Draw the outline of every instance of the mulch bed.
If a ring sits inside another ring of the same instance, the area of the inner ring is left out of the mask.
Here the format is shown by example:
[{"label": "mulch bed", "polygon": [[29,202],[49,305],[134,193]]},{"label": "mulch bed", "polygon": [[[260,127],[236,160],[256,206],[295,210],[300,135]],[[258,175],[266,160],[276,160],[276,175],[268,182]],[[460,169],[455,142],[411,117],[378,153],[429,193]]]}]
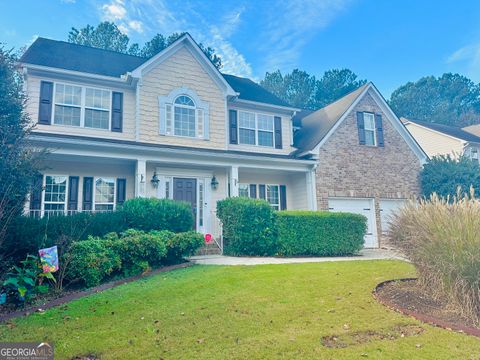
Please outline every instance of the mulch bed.
[{"label": "mulch bed", "polygon": [[413,317],[423,322],[450,330],[453,330],[480,337],[480,328],[476,327],[472,320],[461,315],[449,306],[446,301],[434,299],[424,292],[417,283],[417,279],[409,279],[391,280],[380,283],[373,292],[373,296],[381,303],[386,306],[402,313]]},{"label": "mulch bed", "polygon": [[78,291],[63,292],[59,297],[42,299],[42,303],[36,303],[33,305],[27,306],[21,310],[16,310],[10,311],[4,308],[7,312],[0,313],[0,323],[15,318],[28,315],[35,312],[42,312],[45,310],[80,298],[86,296],[122,285],[133,281],[176,269],[184,268],[194,265],[190,262],[183,263],[159,268],[147,273],[109,282],[89,289]]}]

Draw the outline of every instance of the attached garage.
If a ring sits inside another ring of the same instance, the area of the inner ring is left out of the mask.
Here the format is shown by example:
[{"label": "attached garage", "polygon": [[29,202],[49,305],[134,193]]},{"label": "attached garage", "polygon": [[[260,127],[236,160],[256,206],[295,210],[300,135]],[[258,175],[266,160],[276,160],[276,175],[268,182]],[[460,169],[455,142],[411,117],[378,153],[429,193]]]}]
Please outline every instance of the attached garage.
[{"label": "attached garage", "polygon": [[392,215],[405,204],[406,200],[404,199],[380,199],[380,211],[381,225],[382,233],[385,234],[388,232]]},{"label": "attached garage", "polygon": [[365,243],[364,247],[369,248],[374,248],[378,247],[378,240],[376,227],[376,223],[374,199],[370,198],[329,198],[328,201],[330,211],[339,212],[347,212],[364,215],[367,219],[367,233],[365,237]]}]

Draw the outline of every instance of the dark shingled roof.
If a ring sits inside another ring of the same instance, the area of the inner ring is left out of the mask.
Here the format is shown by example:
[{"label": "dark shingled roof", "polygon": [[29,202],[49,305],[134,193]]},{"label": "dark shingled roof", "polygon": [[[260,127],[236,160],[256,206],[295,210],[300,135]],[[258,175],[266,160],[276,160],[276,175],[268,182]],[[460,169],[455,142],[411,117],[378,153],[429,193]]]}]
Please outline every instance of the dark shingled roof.
[{"label": "dark shingled roof", "polygon": [[[21,63],[25,63],[94,74],[114,77],[118,77],[132,71],[149,59],[107,50],[38,37],[35,41],[27,50],[20,60]],[[239,95],[240,99],[281,106],[291,107],[291,106],[256,83],[249,79],[226,74],[222,74],[225,79],[228,83]]]},{"label": "dark shingled roof", "polygon": [[445,134],[465,141],[471,142],[480,143],[480,137],[466,131],[459,127],[450,126],[441,124],[422,121],[417,120],[413,120],[402,118],[403,123],[409,122],[420,125]]}]

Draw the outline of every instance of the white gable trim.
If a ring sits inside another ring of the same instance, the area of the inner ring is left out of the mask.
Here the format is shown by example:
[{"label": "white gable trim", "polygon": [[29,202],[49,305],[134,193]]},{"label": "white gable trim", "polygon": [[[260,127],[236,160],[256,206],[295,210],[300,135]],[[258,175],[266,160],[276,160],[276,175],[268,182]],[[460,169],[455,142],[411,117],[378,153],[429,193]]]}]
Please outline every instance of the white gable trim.
[{"label": "white gable trim", "polygon": [[311,152],[314,154],[318,154],[321,146],[326,143],[326,142],[351,112],[369,91],[372,90],[371,95],[377,104],[386,115],[393,126],[406,142],[418,158],[423,165],[429,158],[401,121],[390,108],[383,97],[372,83],[369,83],[368,85],[331,129],[316,147]]},{"label": "white gable trim", "polygon": [[223,92],[228,96],[236,96],[238,95],[228,83],[217,69],[207,57],[188,33],[178,39],[172,44],[135,69],[131,73],[132,77],[137,78],[141,78],[155,67],[159,65],[182,48],[186,48],[199,63],[202,67],[210,76]]}]

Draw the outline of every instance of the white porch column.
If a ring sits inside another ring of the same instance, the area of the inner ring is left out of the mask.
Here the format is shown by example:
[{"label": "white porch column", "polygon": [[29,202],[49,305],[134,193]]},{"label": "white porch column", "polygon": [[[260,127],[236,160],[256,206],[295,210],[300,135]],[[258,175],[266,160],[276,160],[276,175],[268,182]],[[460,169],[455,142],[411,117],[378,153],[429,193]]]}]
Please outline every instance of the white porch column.
[{"label": "white porch column", "polygon": [[230,171],[230,196],[233,197],[237,197],[239,196],[239,192],[238,173],[238,166],[231,166]]},{"label": "white porch column", "polygon": [[307,193],[308,209],[311,210],[316,211],[317,209],[316,185],[316,176],[315,169],[306,172],[306,189]]},{"label": "white porch column", "polygon": [[146,197],[146,160],[141,159],[137,159],[135,173],[135,197]]}]

